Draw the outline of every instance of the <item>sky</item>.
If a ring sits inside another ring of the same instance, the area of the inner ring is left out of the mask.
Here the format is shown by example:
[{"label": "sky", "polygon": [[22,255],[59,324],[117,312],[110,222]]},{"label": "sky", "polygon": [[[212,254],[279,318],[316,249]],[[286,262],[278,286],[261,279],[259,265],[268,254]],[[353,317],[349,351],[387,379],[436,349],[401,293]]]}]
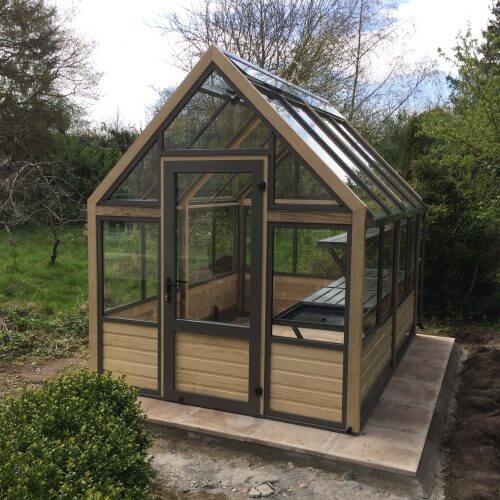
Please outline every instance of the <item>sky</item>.
[{"label": "sky", "polygon": [[[192,4],[190,0],[72,0],[51,0],[62,10],[75,9],[71,21],[73,30],[83,38],[96,44],[92,61],[97,71],[103,73],[98,90],[99,98],[88,106],[88,120],[95,124],[113,121],[118,116],[123,124],[144,128],[150,118],[148,110],[157,100],[157,89],[178,85],[186,75],[176,67],[174,54],[175,42],[174,36],[164,36],[159,29],[154,28],[162,14],[173,11],[181,11],[184,6]],[[490,9],[491,0],[401,0],[395,13],[407,33],[406,40],[407,59],[416,61],[423,58],[437,59],[438,69],[447,74],[451,69],[437,53],[438,47],[449,53],[454,45],[456,35],[470,27],[474,36],[479,37],[486,26]]]}]

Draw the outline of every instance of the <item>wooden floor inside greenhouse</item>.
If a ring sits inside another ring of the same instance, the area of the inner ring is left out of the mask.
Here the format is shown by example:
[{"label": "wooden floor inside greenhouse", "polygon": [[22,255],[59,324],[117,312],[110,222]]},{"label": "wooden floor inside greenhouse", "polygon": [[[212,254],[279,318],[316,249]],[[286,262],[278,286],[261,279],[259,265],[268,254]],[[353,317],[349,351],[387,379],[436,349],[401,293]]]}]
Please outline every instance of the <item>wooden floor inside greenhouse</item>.
[{"label": "wooden floor inside greenhouse", "polygon": [[149,422],[201,433],[258,444],[338,461],[346,462],[408,476],[416,477],[454,343],[454,339],[421,335],[416,335],[370,417],[359,436],[355,436],[291,424],[167,402],[148,398],[139,398]]}]

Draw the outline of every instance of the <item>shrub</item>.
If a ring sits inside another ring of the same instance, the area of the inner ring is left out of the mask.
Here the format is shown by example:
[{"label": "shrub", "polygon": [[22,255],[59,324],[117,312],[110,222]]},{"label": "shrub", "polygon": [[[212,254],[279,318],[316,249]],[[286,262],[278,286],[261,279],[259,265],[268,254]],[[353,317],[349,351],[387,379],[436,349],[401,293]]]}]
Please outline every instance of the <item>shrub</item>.
[{"label": "shrub", "polygon": [[23,391],[18,397],[8,399],[0,404],[0,497],[12,499],[91,498],[143,498],[148,492],[153,475],[152,468],[147,458],[147,448],[150,443],[145,427],[145,418],[137,401],[137,392],[123,381],[82,371],[71,373],[56,380],[45,382],[42,388]]}]

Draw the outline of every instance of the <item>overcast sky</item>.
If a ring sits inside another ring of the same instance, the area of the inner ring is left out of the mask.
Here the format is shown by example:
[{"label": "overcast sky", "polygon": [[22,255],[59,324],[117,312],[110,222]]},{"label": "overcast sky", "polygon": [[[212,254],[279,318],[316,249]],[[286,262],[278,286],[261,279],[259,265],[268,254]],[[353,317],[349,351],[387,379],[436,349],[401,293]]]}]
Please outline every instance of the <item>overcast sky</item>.
[{"label": "overcast sky", "polygon": [[[147,108],[157,100],[157,94],[154,89],[178,84],[185,75],[175,67],[172,48],[175,41],[162,35],[158,29],[153,28],[161,14],[192,4],[190,0],[51,0],[62,9],[74,7],[76,11],[72,21],[74,30],[86,39],[95,41],[94,63],[97,70],[103,73],[99,88],[100,98],[90,106],[89,119],[96,123],[113,120],[118,111],[122,122],[143,128],[148,122]],[[457,34],[466,30],[469,24],[474,35],[479,37],[487,22],[491,0],[403,0],[398,7],[397,15],[400,21],[404,21],[408,35],[407,45],[409,58],[431,57],[437,59],[441,70],[448,73],[445,63],[437,58],[437,47],[449,52],[453,46]]]}]

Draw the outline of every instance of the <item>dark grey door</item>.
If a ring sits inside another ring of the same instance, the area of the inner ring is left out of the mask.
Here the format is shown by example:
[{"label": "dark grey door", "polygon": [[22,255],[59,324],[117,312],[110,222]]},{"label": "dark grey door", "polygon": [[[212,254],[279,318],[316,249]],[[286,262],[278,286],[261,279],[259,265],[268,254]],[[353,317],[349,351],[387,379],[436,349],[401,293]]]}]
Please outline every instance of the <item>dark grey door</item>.
[{"label": "dark grey door", "polygon": [[166,400],[253,415],[258,415],[261,390],[259,383],[260,336],[261,328],[261,286],[263,195],[262,185],[263,163],[258,160],[220,159],[167,161],[164,167],[164,276],[165,302],[164,306],[165,394]]}]

